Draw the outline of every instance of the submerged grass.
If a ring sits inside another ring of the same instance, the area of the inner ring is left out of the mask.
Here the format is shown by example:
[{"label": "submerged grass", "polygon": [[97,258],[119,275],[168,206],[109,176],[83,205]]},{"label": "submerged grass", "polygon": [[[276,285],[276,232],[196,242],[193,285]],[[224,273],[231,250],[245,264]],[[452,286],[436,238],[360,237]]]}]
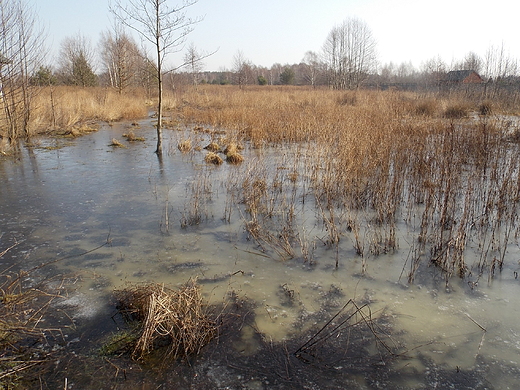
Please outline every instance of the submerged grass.
[{"label": "submerged grass", "polygon": [[[243,170],[243,176],[230,182],[244,182],[228,186],[230,198],[241,202],[244,214],[244,227],[264,251],[271,249],[280,254],[293,256],[300,241],[303,253],[316,242],[303,242],[298,227],[304,222],[303,215],[294,213],[299,202],[313,208],[326,235],[317,239],[336,251],[336,267],[340,266],[339,253],[346,250],[343,237],[350,236],[356,253],[362,258],[362,272],[366,271],[368,258],[397,251],[399,244],[396,237],[397,226],[404,221],[405,227],[413,236],[408,278],[411,283],[419,267],[425,260],[438,266],[448,281],[452,275],[479,278],[485,273],[492,275],[502,267],[506,249],[518,232],[517,215],[520,193],[517,185],[520,181],[518,144],[512,142],[511,124],[490,107],[499,107],[498,102],[453,93],[421,95],[406,92],[380,91],[347,92],[298,88],[239,88],[206,86],[183,95],[184,104],[172,113],[189,123],[200,123],[215,129],[227,129],[226,137],[232,141],[224,151],[230,163],[244,162],[235,145],[246,143],[251,149],[290,146],[297,152],[280,157],[283,167],[273,172],[270,163],[254,162]],[[475,263],[467,264],[468,243],[475,238],[484,249]],[[249,183],[265,183],[263,192],[251,189]]]}]

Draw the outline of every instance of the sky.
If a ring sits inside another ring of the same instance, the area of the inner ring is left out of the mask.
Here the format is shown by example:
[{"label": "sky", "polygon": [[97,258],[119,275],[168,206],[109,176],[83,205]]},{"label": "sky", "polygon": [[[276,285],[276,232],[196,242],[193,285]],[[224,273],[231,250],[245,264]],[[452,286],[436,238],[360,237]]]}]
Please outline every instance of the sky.
[{"label": "sky", "polygon": [[[348,18],[356,18],[365,22],[372,32],[377,45],[378,58],[381,64],[411,62],[417,69],[430,58],[439,57],[449,65],[455,60],[462,60],[467,53],[474,52],[483,58],[489,48],[503,46],[512,58],[520,59],[520,24],[518,20],[518,6],[515,0],[324,0],[200,0],[187,9],[187,16],[204,18],[187,38],[187,44],[193,43],[199,52],[217,52],[204,60],[205,70],[233,69],[233,57],[240,51],[245,58],[255,65],[269,67],[275,63],[292,64],[301,62],[307,51],[320,52],[330,30]],[[111,28],[112,17],[108,9],[109,0],[25,0],[33,6],[38,20],[46,32],[49,57],[48,62],[52,64],[59,52],[60,43],[66,38],[81,34],[89,39],[93,47],[97,47],[101,33]],[[183,54],[170,55],[170,64],[174,66],[182,62]],[[172,5],[179,4],[183,0],[170,0]]]}]

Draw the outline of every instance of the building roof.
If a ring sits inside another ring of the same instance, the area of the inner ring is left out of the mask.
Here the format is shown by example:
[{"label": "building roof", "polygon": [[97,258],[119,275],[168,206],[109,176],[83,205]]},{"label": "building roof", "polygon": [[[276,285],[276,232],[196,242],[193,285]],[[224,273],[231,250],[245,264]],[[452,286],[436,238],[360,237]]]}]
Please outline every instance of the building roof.
[{"label": "building roof", "polygon": [[447,73],[446,78],[447,81],[457,82],[461,82],[473,73],[477,74],[480,77],[477,73],[473,70],[458,70],[454,71],[451,71]]}]

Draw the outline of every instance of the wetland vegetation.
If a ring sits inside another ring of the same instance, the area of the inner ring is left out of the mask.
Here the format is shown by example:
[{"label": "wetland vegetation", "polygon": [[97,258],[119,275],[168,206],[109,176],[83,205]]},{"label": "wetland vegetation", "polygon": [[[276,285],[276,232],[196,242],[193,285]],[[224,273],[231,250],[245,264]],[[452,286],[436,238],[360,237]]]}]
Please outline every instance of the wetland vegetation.
[{"label": "wetland vegetation", "polygon": [[[175,386],[179,388],[362,388],[511,388],[520,372],[518,329],[511,307],[517,305],[520,180],[519,126],[511,95],[491,97],[465,90],[425,93],[367,90],[343,91],[298,87],[245,87],[203,85],[165,94],[163,156],[153,155],[155,117],[148,118],[150,103],[144,93],[120,94],[99,88],[42,87],[29,139],[4,145],[0,165],[2,205],[0,209],[1,291],[2,385],[7,388],[105,388]],[[146,313],[154,307],[166,308],[152,326]]]}]

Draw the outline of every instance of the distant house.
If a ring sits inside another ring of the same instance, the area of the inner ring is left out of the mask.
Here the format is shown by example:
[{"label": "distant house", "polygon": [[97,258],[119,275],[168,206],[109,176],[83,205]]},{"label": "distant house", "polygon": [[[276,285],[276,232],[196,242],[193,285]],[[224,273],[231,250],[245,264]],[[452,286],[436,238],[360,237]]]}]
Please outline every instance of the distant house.
[{"label": "distant house", "polygon": [[479,84],[485,82],[482,78],[478,73],[473,70],[457,70],[448,72],[445,79],[445,83],[449,85],[468,84]]}]

